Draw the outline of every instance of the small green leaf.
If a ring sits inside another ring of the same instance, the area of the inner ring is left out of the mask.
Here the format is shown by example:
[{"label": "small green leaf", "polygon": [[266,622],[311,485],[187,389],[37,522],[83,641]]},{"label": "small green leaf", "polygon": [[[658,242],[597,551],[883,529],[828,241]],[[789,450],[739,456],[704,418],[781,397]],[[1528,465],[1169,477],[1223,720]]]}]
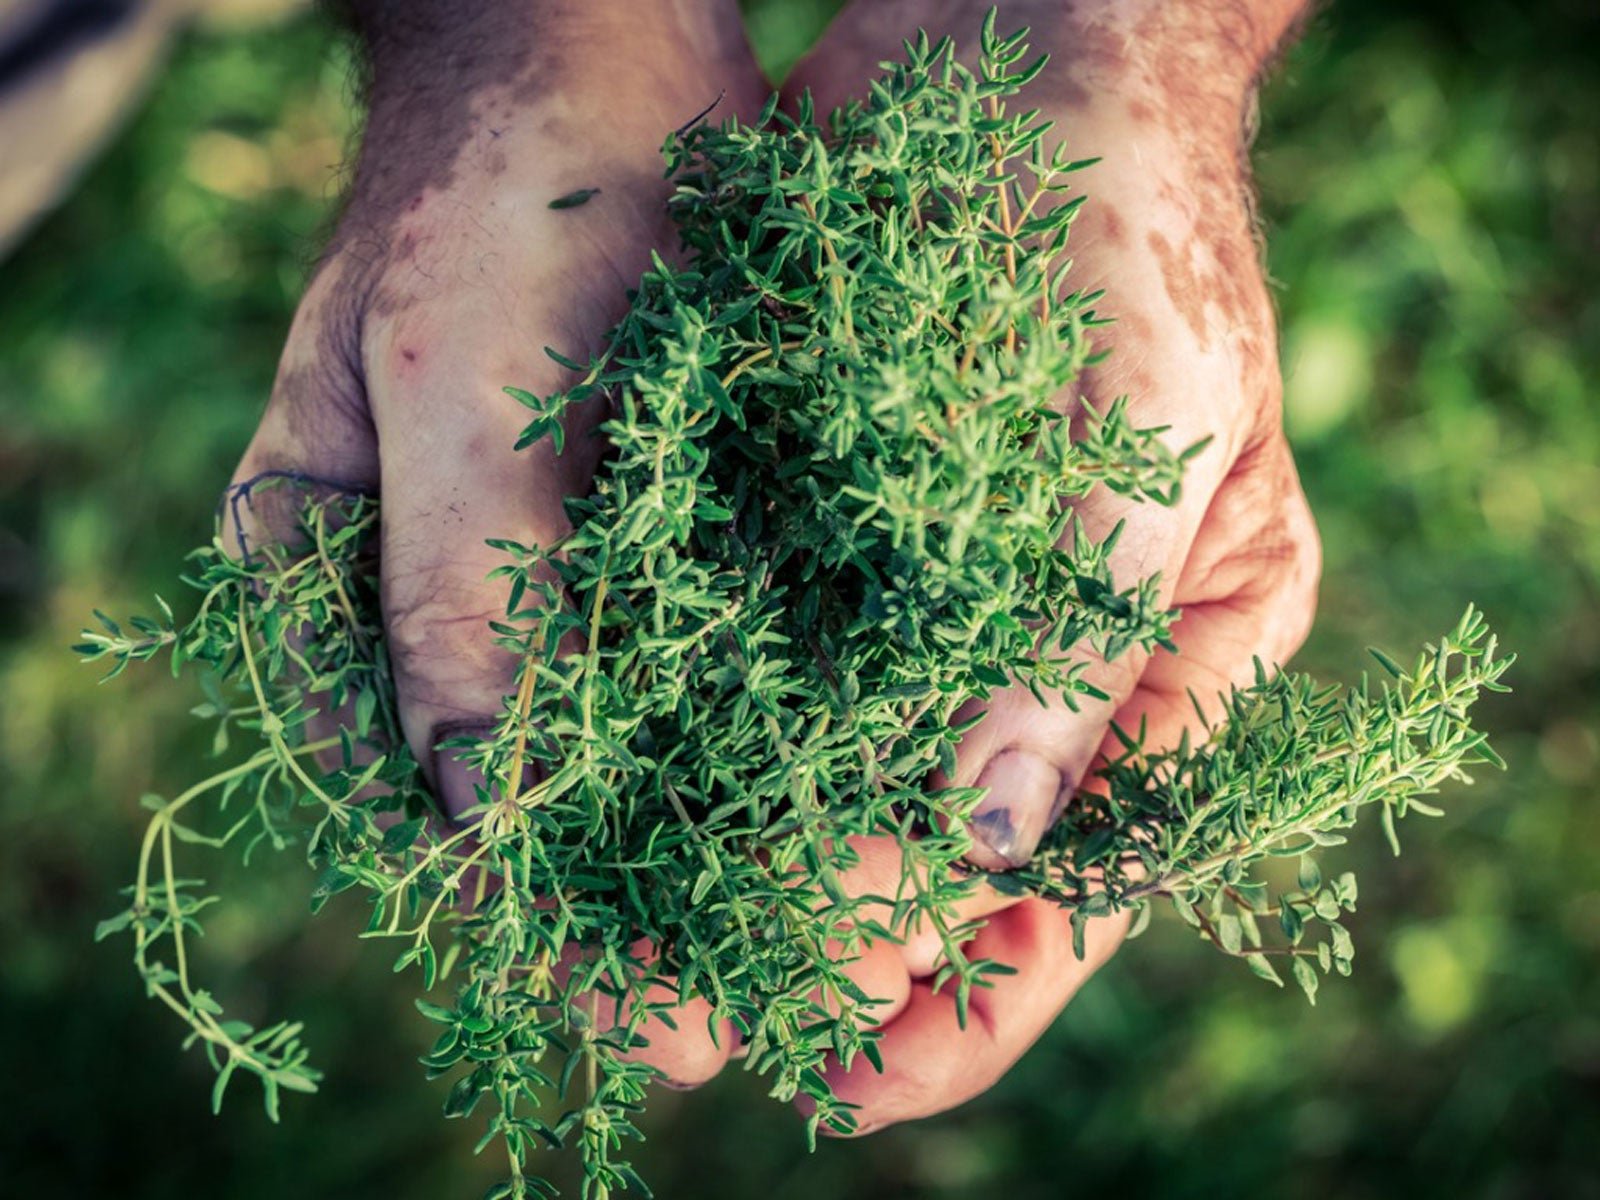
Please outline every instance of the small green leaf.
[{"label": "small green leaf", "polygon": [[547,207],[553,210],[562,210],[574,208],[584,205],[592,198],[600,193],[601,189],[597,187],[591,188],[581,188],[561,196],[549,202]]},{"label": "small green leaf", "polygon": [[240,1060],[230,1056],[222,1064],[217,1073],[211,1095],[211,1103],[213,1115],[220,1114],[224,1095],[235,1070],[239,1064]]},{"label": "small green leaf", "polygon": [[1238,917],[1230,912],[1218,918],[1216,925],[1218,940],[1223,949],[1232,954],[1238,954],[1242,948],[1241,925]]},{"label": "small green leaf", "polygon": [[415,998],[414,1003],[419,1012],[431,1021],[444,1024],[454,1024],[456,1015],[450,1010],[421,998]]},{"label": "small green leaf", "polygon": [[1322,877],[1320,869],[1315,859],[1308,855],[1303,855],[1300,860],[1298,875],[1299,888],[1308,893],[1314,893],[1321,885]]},{"label": "small green leaf", "polygon": [[1297,956],[1293,959],[1291,970],[1295,980],[1299,985],[1310,1003],[1314,1006],[1320,980],[1318,974],[1307,959],[1303,957]]},{"label": "small green leaf", "polygon": [[1283,981],[1265,954],[1257,952],[1245,955],[1245,961],[1252,973],[1280,987],[1284,986]]},{"label": "small green leaf", "polygon": [[99,942],[112,935],[129,927],[133,918],[133,911],[129,910],[98,922],[95,928],[93,937],[95,942]]},{"label": "small green leaf", "polygon": [[396,855],[410,848],[420,835],[426,823],[426,818],[417,818],[391,826],[384,834],[380,848],[381,853],[388,855]]}]

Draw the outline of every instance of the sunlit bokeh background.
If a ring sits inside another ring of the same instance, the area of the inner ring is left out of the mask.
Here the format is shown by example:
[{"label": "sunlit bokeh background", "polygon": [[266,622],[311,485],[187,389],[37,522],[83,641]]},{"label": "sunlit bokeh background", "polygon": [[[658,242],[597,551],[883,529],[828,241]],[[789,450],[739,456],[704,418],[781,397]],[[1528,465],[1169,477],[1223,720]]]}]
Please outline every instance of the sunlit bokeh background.
[{"label": "sunlit bokeh background", "polygon": [[[1451,794],[1443,820],[1411,823],[1399,861],[1369,829],[1342,856],[1363,875],[1356,976],[1324,986],[1316,1009],[1247,975],[1165,919],[1112,963],[999,1088],[955,1114],[807,1156],[799,1123],[738,1071],[698,1094],[658,1096],[641,1165],[660,1196],[806,1198],[1147,1196],[1600,1197],[1600,168],[1600,9],[1590,1],[1421,3],[1345,0],[1327,7],[1266,94],[1256,162],[1284,338],[1289,428],[1326,543],[1327,568],[1316,632],[1299,662],[1329,678],[1352,678],[1368,643],[1408,652],[1476,599],[1521,659],[1509,695],[1483,712],[1512,771]],[[443,1093],[414,1063],[430,1036],[380,950],[356,943],[357,902],[308,923],[303,870],[290,861],[250,875],[218,866],[237,898],[213,912],[202,960],[219,993],[253,1014],[300,1014],[328,1083],[270,1126],[243,1086],[219,1120],[208,1116],[210,1073],[165,1012],[141,999],[121,939],[95,947],[89,934],[133,868],[143,791],[171,791],[207,747],[186,716],[195,694],[155,671],[103,688],[66,650],[91,607],[137,609],[173,585],[183,551],[208,535],[212,503],[255,422],[308,263],[336,200],[352,114],[346,57],[324,23],[293,5],[262,0],[201,22],[181,38],[145,101],[64,202],[0,267],[0,1196],[448,1198],[478,1195],[494,1169],[470,1154],[478,1127],[438,1116]],[[760,0],[749,14],[761,55],[781,69],[827,20],[828,0]]]}]

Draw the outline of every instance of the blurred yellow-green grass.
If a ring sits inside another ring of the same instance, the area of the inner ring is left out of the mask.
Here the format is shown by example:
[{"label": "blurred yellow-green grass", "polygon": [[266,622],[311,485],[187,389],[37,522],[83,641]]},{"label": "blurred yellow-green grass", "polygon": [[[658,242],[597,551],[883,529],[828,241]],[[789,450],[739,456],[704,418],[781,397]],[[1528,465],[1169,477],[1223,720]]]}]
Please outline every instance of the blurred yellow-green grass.
[{"label": "blurred yellow-green grass", "polygon": [[[1451,795],[1445,819],[1411,823],[1398,861],[1370,830],[1343,854],[1363,875],[1356,976],[1325,987],[1315,1011],[1223,962],[1167,920],[1117,958],[1001,1086],[957,1114],[807,1155],[798,1123],[738,1072],[696,1095],[661,1094],[642,1163],[661,1196],[805,1198],[1144,1196],[1600,1196],[1600,230],[1600,15],[1588,0],[1519,6],[1487,0],[1405,6],[1353,0],[1325,9],[1266,95],[1256,160],[1285,340],[1288,421],[1326,542],[1327,569],[1317,630],[1300,663],[1331,678],[1351,678],[1367,643],[1408,651],[1477,599],[1521,659],[1509,695],[1484,711],[1512,771]],[[304,14],[252,29],[210,28],[188,34],[145,106],[68,201],[0,269],[0,1196],[448,1197],[477,1195],[493,1168],[469,1154],[477,1129],[438,1117],[442,1093],[413,1062],[429,1035],[379,953],[351,938],[356,905],[308,926],[303,869],[288,861],[248,875],[222,866],[238,898],[214,912],[202,957],[218,991],[250,1013],[300,1014],[329,1081],[272,1127],[244,1093],[216,1120],[208,1115],[209,1072],[165,1013],[141,999],[120,942],[89,942],[133,864],[141,792],[171,790],[207,746],[184,717],[194,695],[153,671],[102,690],[66,649],[91,606],[132,609],[173,588],[184,550],[208,534],[212,505],[258,413],[305,270],[336,201],[351,116],[346,60],[323,24]],[[789,61],[827,16],[828,1],[751,3],[752,34],[769,63]]]}]

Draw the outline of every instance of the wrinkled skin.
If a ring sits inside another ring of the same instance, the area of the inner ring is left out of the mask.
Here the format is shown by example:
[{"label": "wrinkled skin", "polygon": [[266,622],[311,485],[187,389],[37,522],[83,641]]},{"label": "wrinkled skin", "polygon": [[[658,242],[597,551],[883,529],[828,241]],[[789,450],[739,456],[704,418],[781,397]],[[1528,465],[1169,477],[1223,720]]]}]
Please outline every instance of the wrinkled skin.
[{"label": "wrinkled skin", "polygon": [[[566,382],[544,345],[580,359],[597,348],[655,247],[672,247],[659,154],[662,138],[723,94],[715,114],[754,118],[767,94],[730,0],[411,3],[356,5],[374,65],[368,127],[346,210],[292,325],[269,406],[234,478],[284,469],[379,491],[384,504],[381,589],[406,735],[448,809],[473,802],[466,769],[432,749],[443,737],[488,726],[511,682],[513,663],[492,645],[485,622],[502,608],[489,536],[546,544],[566,529],[561,497],[585,491],[600,449],[577,428],[560,457],[547,444],[512,452],[526,414],[500,392],[507,383],[545,394]],[[1078,178],[1091,199],[1074,228],[1074,288],[1106,287],[1114,354],[1083,383],[1092,404],[1130,394],[1136,424],[1169,426],[1174,448],[1213,439],[1189,467],[1181,501],[1170,509],[1096,495],[1079,508],[1092,532],[1127,522],[1114,564],[1126,580],[1161,571],[1167,598],[1185,611],[1176,631],[1180,654],[1127,655],[1092,672],[1110,702],[1044,709],[1026,693],[1000,695],[961,746],[955,783],[991,786],[975,863],[995,869],[1023,860],[1106,748],[1111,719],[1164,745],[1195,720],[1187,692],[1206,698],[1251,676],[1253,658],[1282,663],[1302,641],[1314,610],[1319,544],[1282,432],[1275,326],[1251,222],[1242,135],[1256,74],[1293,16],[1293,4],[1216,0],[1094,0],[1076,5],[1016,3],[1000,13],[1001,27],[1033,26],[1032,45],[1054,59],[1026,98],[1056,120],[1075,157],[1105,156]],[[1091,921],[1085,961],[1074,959],[1066,914],[1046,903],[980,895],[966,914],[990,917],[972,952],[1020,968],[974,998],[970,1027],[958,1030],[952,996],[928,987],[938,956],[929,930],[871,948],[850,970],[880,1005],[885,1071],[835,1069],[832,1082],[867,1130],[958,1105],[997,1081],[1123,938],[1125,918]],[[809,88],[824,111],[856,94],[919,25],[974,47],[984,3],[855,0],[788,80],[786,100]],[[729,1030],[713,1041],[697,1001],[671,1031],[653,1024],[647,1057],[681,1086],[710,1079],[734,1050]],[[867,842],[849,884],[859,892],[891,892],[901,869],[890,844]],[[583,187],[601,191],[580,209],[549,210],[548,202]]]}]

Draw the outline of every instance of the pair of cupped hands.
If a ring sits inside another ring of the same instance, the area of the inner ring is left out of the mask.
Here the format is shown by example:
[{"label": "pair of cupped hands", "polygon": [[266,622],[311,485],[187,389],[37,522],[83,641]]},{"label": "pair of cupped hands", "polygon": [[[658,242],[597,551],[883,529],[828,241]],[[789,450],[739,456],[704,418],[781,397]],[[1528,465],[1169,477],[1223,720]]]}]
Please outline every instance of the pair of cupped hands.
[{"label": "pair of cupped hands", "polygon": [[[653,251],[675,248],[659,149],[665,136],[721,97],[711,117],[756,118],[771,91],[746,44],[735,0],[415,0],[353,7],[370,62],[367,126],[346,209],[292,324],[269,405],[235,478],[289,470],[382,494],[381,597],[406,736],[450,812],[475,803],[469,769],[435,748],[442,739],[490,726],[510,685],[514,663],[492,644],[487,622],[503,611],[503,588],[485,577],[501,562],[488,537],[547,545],[567,529],[562,497],[585,493],[602,448],[592,436],[512,451],[527,414],[501,392],[508,383],[544,395],[569,382],[543,347],[580,359],[599,349]],[[1028,691],[1000,692],[960,746],[954,784],[989,788],[974,824],[976,865],[996,870],[1022,863],[1108,747],[1112,720],[1163,746],[1196,721],[1189,693],[1206,702],[1297,648],[1313,614],[1319,543],[1282,431],[1275,326],[1251,218],[1245,137],[1257,76],[1294,18],[1297,0],[1027,0],[1001,6],[1000,31],[1031,26],[1031,47],[1052,60],[1024,98],[1052,119],[1074,158],[1101,157],[1078,177],[1089,200],[1073,229],[1072,288],[1104,288],[1113,354],[1081,381],[1081,397],[1098,406],[1126,393],[1135,425],[1164,427],[1174,449],[1211,439],[1188,466],[1180,501],[1168,508],[1097,493],[1077,513],[1095,535],[1125,524],[1112,564],[1124,583],[1159,572],[1165,600],[1182,608],[1177,650],[1094,663],[1089,678],[1109,700],[1042,707]],[[971,952],[1017,968],[972,996],[970,1020],[959,1028],[952,989],[932,990],[938,955],[931,930],[874,945],[848,969],[876,1006],[884,1068],[835,1066],[830,1082],[866,1130],[940,1111],[981,1093],[1004,1073],[1123,939],[1126,915],[1092,920],[1082,961],[1073,954],[1068,914],[1050,903],[982,891],[962,915],[987,918]],[[820,112],[856,97],[917,28],[952,36],[969,59],[989,0],[854,0],[782,87],[786,104],[809,89]],[[736,1049],[731,1030],[712,1038],[699,1001],[672,1028],[652,1022],[645,1057],[682,1087],[711,1079]],[[892,843],[865,842],[848,886],[860,894],[891,894],[901,871]],[[552,211],[549,202],[583,187],[599,190],[583,207]]]}]

